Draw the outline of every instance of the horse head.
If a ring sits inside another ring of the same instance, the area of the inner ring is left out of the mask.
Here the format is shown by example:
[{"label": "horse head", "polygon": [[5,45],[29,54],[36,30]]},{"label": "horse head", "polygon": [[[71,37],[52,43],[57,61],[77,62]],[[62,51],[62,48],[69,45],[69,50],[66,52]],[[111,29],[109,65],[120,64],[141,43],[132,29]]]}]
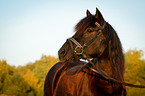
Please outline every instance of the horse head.
[{"label": "horse head", "polygon": [[111,37],[112,33],[111,32],[109,33],[108,23],[106,23],[102,15],[98,9],[96,9],[96,13],[97,14],[93,15],[87,10],[87,16],[80,21],[76,26],[75,28],[76,32],[72,37],[72,38],[67,39],[67,40],[64,44],[60,49],[58,53],[61,61],[65,61],[72,60],[72,58],[83,58],[82,54],[84,53],[91,58],[95,58],[100,56],[103,55],[103,54],[107,47],[109,43],[108,42]]}]

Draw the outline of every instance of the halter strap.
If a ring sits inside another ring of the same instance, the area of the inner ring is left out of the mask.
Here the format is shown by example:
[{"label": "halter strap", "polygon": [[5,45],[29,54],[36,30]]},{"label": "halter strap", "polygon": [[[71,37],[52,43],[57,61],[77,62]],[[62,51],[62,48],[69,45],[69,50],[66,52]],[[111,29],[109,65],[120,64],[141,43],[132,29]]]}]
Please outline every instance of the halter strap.
[{"label": "halter strap", "polygon": [[95,40],[105,27],[106,25],[106,21],[102,27],[100,25],[97,21],[95,24],[99,27],[101,28],[99,30],[95,37],[90,40],[86,43],[85,42],[84,46],[88,46],[89,45]]},{"label": "halter strap", "polygon": [[80,43],[75,40],[74,38],[70,38],[69,40],[70,40],[78,46],[82,47]]},{"label": "halter strap", "polygon": [[[78,41],[73,38],[70,38],[66,40],[68,41],[72,41],[76,46],[75,50],[73,51],[78,55],[82,55],[84,51],[83,51],[85,47],[89,45],[95,40],[105,27],[106,25],[106,21],[102,27],[100,25],[98,22],[95,22],[95,25],[98,25],[96,26],[100,28],[95,37],[90,40],[82,46]],[[82,51],[79,52],[76,50],[80,49]]]}]

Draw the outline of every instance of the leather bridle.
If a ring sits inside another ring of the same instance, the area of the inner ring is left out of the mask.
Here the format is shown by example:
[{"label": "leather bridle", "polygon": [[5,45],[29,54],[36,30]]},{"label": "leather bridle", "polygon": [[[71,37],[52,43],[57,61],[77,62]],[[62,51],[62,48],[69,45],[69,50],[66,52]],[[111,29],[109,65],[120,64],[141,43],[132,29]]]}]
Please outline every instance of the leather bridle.
[{"label": "leather bridle", "polygon": [[[93,38],[87,42],[83,44],[83,46],[76,40],[72,37],[66,40],[70,43],[70,45],[73,53],[73,57],[75,53],[77,55],[79,56],[82,55],[84,59],[88,60],[88,62],[95,68],[88,67],[91,71],[99,75],[104,77],[105,79],[109,81],[110,80],[115,83],[121,84],[127,86],[141,88],[145,88],[145,86],[143,85],[136,85],[128,83],[121,81],[119,81],[107,75],[103,72],[97,67],[96,66],[84,52],[84,49],[88,46],[93,42],[94,42],[94,41],[99,35],[105,27],[106,25],[106,21],[102,27],[101,27],[99,23],[96,22],[95,25],[97,25],[98,28],[100,28],[94,38]],[[109,35],[107,41],[108,42],[111,40],[112,36],[113,35]],[[76,46],[74,50],[73,45],[74,44],[72,44],[73,42]],[[79,50],[81,51],[78,51]]]},{"label": "leather bridle", "polygon": [[[93,38],[87,42],[83,44],[83,46],[76,40],[72,37],[68,39],[67,38],[67,42],[68,40],[71,46],[72,49],[73,47],[71,43],[72,41],[76,46],[74,50],[74,53],[78,55],[83,55],[84,51],[84,49],[92,43],[99,35],[105,27],[106,23],[106,21],[102,27],[101,27],[99,23],[96,22],[95,25],[97,25],[98,28],[100,28],[94,38]],[[76,51],[78,50],[82,50],[80,52]],[[70,43],[70,41],[71,41],[71,42]]]}]

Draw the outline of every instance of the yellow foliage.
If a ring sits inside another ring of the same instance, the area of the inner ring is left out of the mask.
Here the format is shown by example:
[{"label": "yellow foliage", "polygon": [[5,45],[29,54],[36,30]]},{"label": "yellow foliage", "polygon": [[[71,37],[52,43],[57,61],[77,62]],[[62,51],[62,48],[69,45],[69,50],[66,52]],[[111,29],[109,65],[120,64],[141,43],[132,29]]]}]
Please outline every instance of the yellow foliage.
[{"label": "yellow foliage", "polygon": [[42,85],[42,83],[38,81],[40,80],[37,78],[36,77],[34,74],[35,73],[33,73],[29,70],[27,70],[27,71],[23,76],[26,82],[33,88],[37,91],[38,91],[38,90]]},{"label": "yellow foliage", "polygon": [[[125,67],[126,65],[125,72],[125,81],[133,84],[145,85],[145,77],[144,79],[145,75],[144,77],[145,71],[145,62],[143,58],[144,52],[143,54],[143,50],[139,50],[136,49],[132,50],[128,50],[125,54]],[[127,87],[127,93],[128,95],[126,96],[145,96],[142,94],[145,94],[145,89],[141,89],[137,88]]]}]

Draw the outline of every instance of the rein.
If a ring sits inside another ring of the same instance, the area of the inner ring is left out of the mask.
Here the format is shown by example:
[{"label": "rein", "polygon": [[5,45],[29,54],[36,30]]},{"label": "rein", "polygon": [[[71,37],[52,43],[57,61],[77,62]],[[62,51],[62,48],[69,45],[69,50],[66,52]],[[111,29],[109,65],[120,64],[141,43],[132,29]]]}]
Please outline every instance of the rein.
[{"label": "rein", "polygon": [[[88,67],[93,72],[100,75],[100,76],[103,76],[106,80],[110,80],[115,83],[121,84],[126,86],[130,86],[130,87],[136,87],[136,88],[145,88],[145,86],[144,85],[135,85],[130,83],[126,83],[126,82],[119,81],[105,74],[105,73],[103,73],[100,69],[96,67],[96,65],[89,59],[88,58],[84,58],[89,61],[89,62],[94,68],[90,68],[90,67]],[[96,68],[94,69],[94,68]],[[98,71],[97,71],[98,70]]]},{"label": "rein", "polygon": [[[136,85],[128,83],[121,81],[119,81],[107,75],[103,72],[97,67],[96,66],[84,52],[84,50],[86,47],[87,46],[91,44],[93,41],[94,43],[94,41],[102,31],[105,27],[106,23],[106,21],[102,27],[101,27],[99,23],[96,22],[95,24],[100,28],[98,31],[98,32],[95,36],[95,37],[90,40],[82,46],[78,41],[73,38],[70,38],[66,40],[69,41],[70,45],[72,50],[75,50],[73,52],[73,56],[74,54],[74,53],[80,56],[80,55],[84,56],[82,57],[87,60],[89,64],[90,63],[94,68],[87,67],[90,68],[88,69],[95,73],[99,75],[104,77],[106,80],[110,80],[115,83],[122,84],[126,86],[134,87],[139,88],[145,88],[145,86],[143,85]],[[111,36],[109,36],[107,40],[108,42],[112,39],[109,39],[113,37]],[[75,49],[73,47],[72,41],[76,46]]]}]

